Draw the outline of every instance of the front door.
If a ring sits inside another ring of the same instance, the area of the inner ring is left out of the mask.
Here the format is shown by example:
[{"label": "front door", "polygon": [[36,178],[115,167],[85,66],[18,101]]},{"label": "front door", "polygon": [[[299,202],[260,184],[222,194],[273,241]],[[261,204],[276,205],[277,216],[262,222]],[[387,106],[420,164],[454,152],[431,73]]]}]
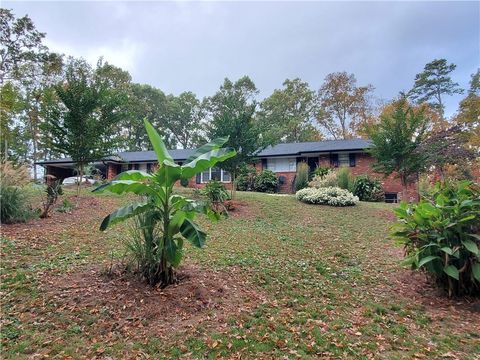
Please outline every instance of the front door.
[{"label": "front door", "polygon": [[309,157],[308,160],[308,164],[310,171],[311,172],[312,172],[317,168],[318,164],[319,157]]}]

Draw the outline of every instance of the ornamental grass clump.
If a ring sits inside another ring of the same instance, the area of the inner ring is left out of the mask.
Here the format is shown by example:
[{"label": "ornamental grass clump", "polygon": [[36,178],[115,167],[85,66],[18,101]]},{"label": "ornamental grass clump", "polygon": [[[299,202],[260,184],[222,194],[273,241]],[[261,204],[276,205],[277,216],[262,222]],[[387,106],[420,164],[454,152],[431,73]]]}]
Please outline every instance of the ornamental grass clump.
[{"label": "ornamental grass clump", "polygon": [[211,209],[205,202],[197,201],[173,193],[174,184],[179,180],[191,178],[197,174],[214,166],[218,163],[235,156],[235,150],[220,148],[227,142],[228,138],[219,138],[201,147],[180,166],[174,162],[158,132],[145,120],[146,131],[157,157],[159,166],[155,173],[151,174],[136,170],[127,171],[120,174],[112,181],[97,188],[93,191],[109,191],[117,194],[132,193],[140,196],[138,201],[118,209],[106,217],[100,225],[100,230],[105,230],[112,225],[130,218],[136,218],[136,224],[137,230],[130,244],[130,250],[135,255],[135,259],[142,274],[149,284],[165,287],[175,282],[176,278],[174,268],[178,267],[182,259],[184,250],[183,244],[185,239],[197,247],[203,247],[207,235],[194,221],[196,213],[203,213],[213,220],[219,219],[219,214]]},{"label": "ornamental grass clump", "polygon": [[308,187],[310,170],[308,164],[305,162],[300,162],[297,166],[296,174],[294,184],[295,191],[297,191]]},{"label": "ornamental grass clump", "polygon": [[296,194],[296,198],[300,201],[310,204],[315,204],[335,206],[351,206],[355,205],[360,200],[347,190],[336,187],[328,187],[324,188],[308,188],[300,190]]},{"label": "ornamental grass clump", "polygon": [[328,172],[323,175],[315,175],[313,179],[309,183],[309,187],[314,188],[338,187],[338,181],[336,172],[332,171],[331,171],[329,172]]},{"label": "ornamental grass clump", "polygon": [[405,247],[406,258],[404,264],[414,269],[419,269],[425,271],[433,282],[447,291],[449,296],[456,295],[480,295],[480,185],[466,181],[455,183],[437,184],[432,201],[423,200],[416,204],[409,205],[404,203],[394,210],[399,221],[392,229],[392,236]]}]

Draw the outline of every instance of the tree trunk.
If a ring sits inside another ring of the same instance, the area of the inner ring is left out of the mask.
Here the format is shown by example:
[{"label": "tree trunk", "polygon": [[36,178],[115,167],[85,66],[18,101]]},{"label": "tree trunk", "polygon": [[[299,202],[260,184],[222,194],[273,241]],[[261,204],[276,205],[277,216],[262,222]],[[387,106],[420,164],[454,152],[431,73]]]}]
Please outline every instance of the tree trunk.
[{"label": "tree trunk", "polygon": [[231,192],[231,198],[233,201],[236,197],[236,181],[235,183],[236,177],[236,173],[235,171],[231,173]]},{"label": "tree trunk", "polygon": [[83,175],[84,167],[83,163],[80,163],[79,166],[79,171],[78,173],[79,177],[77,176],[78,181],[77,182],[77,198],[80,194],[80,190],[83,178]]},{"label": "tree trunk", "polygon": [[406,177],[407,176],[401,176],[402,194],[402,201],[409,202],[408,199],[408,181]]}]

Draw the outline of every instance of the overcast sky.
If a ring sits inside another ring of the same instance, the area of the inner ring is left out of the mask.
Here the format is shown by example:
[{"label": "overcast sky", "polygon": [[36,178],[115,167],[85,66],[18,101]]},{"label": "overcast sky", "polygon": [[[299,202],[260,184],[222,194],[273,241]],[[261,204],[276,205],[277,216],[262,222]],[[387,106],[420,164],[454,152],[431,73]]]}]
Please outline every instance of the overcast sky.
[{"label": "overcast sky", "polygon": [[[201,97],[213,94],[219,87],[225,77],[235,79],[248,74],[260,90],[260,98],[267,96],[287,78],[298,77],[308,82],[313,89],[318,89],[328,73],[339,71],[355,73],[359,85],[373,84],[376,97],[387,99],[394,97],[399,91],[411,89],[415,74],[421,71],[426,63],[436,58],[445,58],[458,66],[452,77],[464,88],[468,87],[470,76],[480,65],[480,2],[217,2],[20,2],[2,1],[2,7],[12,8],[18,17],[28,13],[39,30],[47,33],[46,42],[51,50],[85,58],[94,63],[101,55],[108,61],[129,71],[135,82],[151,84],[167,93],[178,93],[189,90]],[[447,115],[454,113],[461,96],[446,98]]]}]

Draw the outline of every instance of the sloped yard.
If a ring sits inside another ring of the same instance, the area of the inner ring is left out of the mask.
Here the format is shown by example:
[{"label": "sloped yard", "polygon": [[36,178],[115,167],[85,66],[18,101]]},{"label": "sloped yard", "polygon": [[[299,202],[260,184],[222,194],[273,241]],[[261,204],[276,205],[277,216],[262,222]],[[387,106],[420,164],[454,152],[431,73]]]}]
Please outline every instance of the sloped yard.
[{"label": "sloped yard", "polygon": [[6,358],[163,358],[308,358],[395,359],[428,358],[473,359],[480,351],[480,302],[476,300],[448,300],[426,284],[424,277],[399,267],[402,251],[386,236],[393,218],[390,205],[362,203],[355,207],[339,208],[308,205],[297,202],[294,197],[246,193],[239,193],[239,203],[229,219],[213,224],[202,218],[203,227],[210,235],[205,250],[188,247],[185,261],[179,272],[180,284],[163,290],[146,286],[125,270],[124,241],[128,236],[128,225],[119,225],[102,234],[97,230],[102,218],[124,200],[113,196],[93,196],[86,191],[70,214],[54,212],[52,218],[2,227],[1,287],[2,315],[2,355]]}]

